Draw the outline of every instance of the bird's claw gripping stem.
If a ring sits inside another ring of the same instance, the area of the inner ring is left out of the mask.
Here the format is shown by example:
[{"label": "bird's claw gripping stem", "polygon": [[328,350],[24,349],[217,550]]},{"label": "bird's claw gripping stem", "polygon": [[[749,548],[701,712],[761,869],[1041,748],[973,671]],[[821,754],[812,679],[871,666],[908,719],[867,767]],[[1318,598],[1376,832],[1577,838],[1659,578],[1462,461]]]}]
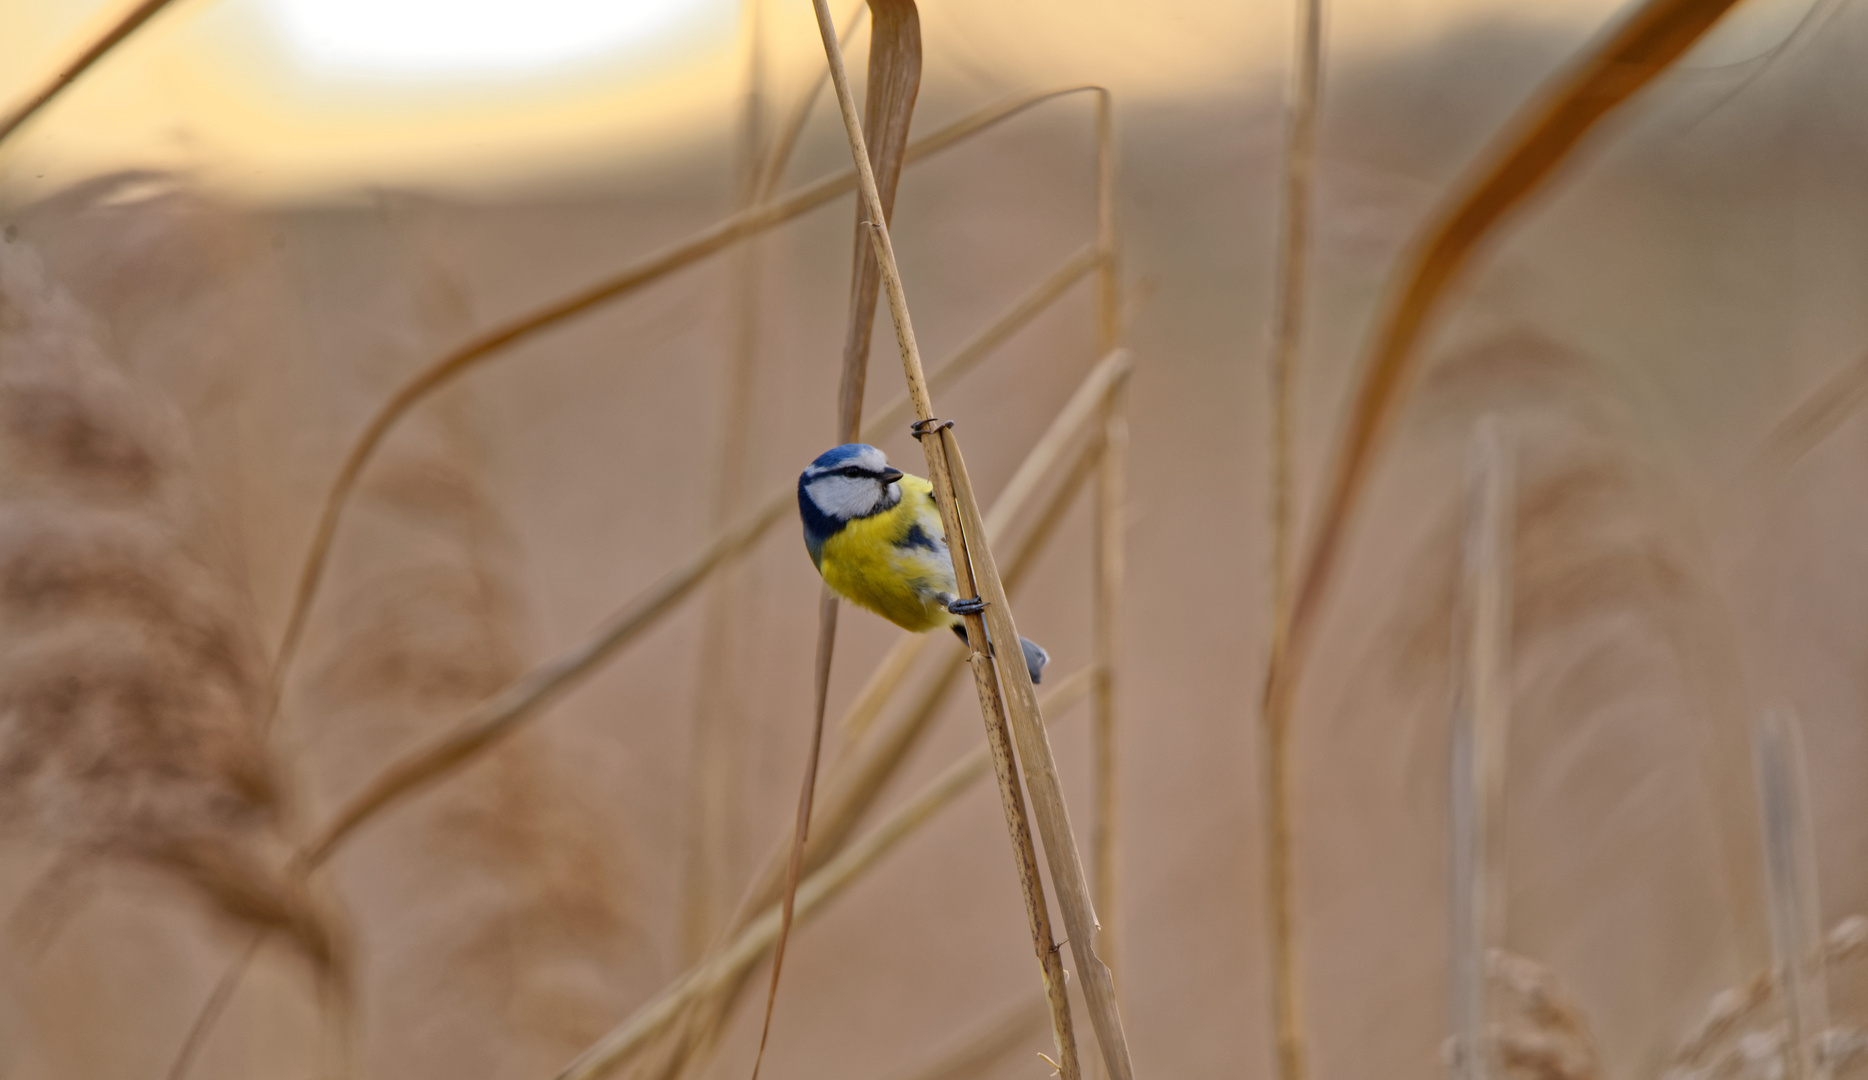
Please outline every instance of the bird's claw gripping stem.
[{"label": "bird's claw gripping stem", "polygon": [[987,601],[978,597],[968,599],[955,598],[948,602],[947,609],[950,613],[963,616],[979,614],[983,612],[988,605]]}]

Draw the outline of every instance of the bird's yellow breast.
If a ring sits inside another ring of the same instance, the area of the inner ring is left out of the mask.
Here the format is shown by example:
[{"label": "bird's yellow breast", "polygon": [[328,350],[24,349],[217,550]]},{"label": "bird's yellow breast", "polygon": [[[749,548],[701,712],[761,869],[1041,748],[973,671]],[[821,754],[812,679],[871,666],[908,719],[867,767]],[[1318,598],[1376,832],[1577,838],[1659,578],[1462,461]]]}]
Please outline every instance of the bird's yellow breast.
[{"label": "bird's yellow breast", "polygon": [[927,480],[907,475],[899,481],[902,499],[889,510],[851,521],[824,542],[819,568],[825,581],[839,594],[908,630],[919,632],[951,625],[956,620],[935,597],[954,590],[954,577],[938,513]]}]

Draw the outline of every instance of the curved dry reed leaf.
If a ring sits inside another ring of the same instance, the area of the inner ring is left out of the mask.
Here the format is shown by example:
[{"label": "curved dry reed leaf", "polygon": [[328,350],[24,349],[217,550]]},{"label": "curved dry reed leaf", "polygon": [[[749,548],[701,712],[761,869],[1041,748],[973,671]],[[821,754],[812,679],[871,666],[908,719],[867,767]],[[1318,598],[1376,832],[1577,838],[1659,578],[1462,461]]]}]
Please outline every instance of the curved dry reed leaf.
[{"label": "curved dry reed leaf", "polygon": [[1418,342],[1448,290],[1495,228],[1547,183],[1599,121],[1668,68],[1737,0],[1648,0],[1512,122],[1511,132],[1485,153],[1492,163],[1457,190],[1396,279],[1402,283],[1383,315],[1375,346],[1357,384],[1354,403],[1338,444],[1290,616],[1286,648],[1276,658],[1267,687],[1268,701],[1290,694],[1351,518],[1419,363]]}]

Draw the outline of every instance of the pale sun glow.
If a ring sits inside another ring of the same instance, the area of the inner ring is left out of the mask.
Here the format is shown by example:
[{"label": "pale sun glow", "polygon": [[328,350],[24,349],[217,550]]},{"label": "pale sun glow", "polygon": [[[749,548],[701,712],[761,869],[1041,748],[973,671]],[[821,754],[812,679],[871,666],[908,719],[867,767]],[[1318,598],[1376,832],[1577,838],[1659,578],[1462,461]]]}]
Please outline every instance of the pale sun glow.
[{"label": "pale sun glow", "polygon": [[640,49],[648,49],[693,32],[731,23],[738,5],[732,0],[261,0],[293,49],[314,66],[345,73],[386,76],[469,76],[479,74],[519,73]]}]

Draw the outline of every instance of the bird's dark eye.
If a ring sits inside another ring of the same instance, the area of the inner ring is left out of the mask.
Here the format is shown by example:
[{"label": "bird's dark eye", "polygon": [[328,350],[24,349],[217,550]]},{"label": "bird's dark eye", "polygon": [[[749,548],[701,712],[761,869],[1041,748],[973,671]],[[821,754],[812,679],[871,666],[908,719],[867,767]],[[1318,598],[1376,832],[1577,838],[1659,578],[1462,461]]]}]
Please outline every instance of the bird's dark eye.
[{"label": "bird's dark eye", "polygon": [[850,466],[838,470],[839,474],[848,477],[859,477],[865,475],[864,470],[858,467]]}]

